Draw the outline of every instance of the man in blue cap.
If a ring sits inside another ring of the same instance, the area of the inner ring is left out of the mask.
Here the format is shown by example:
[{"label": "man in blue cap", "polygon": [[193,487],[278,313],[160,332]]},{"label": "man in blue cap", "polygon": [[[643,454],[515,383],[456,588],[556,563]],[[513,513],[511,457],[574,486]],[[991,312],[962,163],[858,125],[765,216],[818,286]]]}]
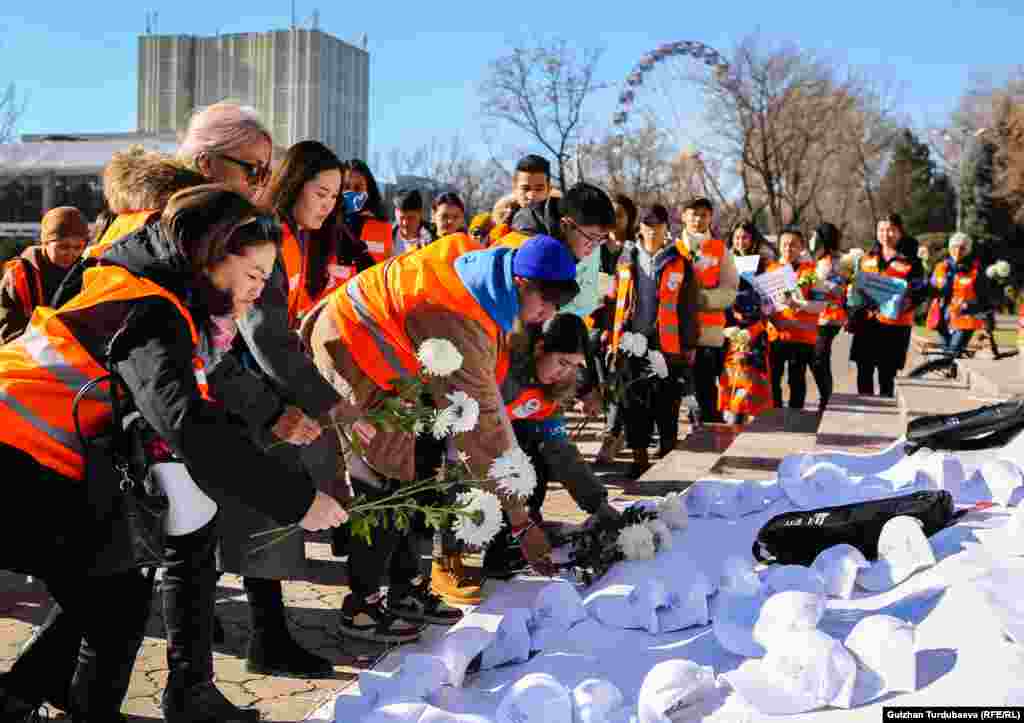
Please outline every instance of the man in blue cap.
[{"label": "man in blue cap", "polygon": [[[381,498],[404,483],[433,476],[451,441],[467,456],[475,479],[486,479],[491,463],[518,445],[498,387],[508,363],[506,336],[517,322],[540,325],[577,294],[575,259],[565,244],[549,236],[536,235],[517,249],[498,247],[482,250],[465,234],[441,238],[424,249],[397,257],[366,271],[336,291],[307,315],[302,333],[321,373],[347,397],[350,383],[353,403],[342,405],[335,420],[349,426],[393,394],[391,381],[420,371],[416,351],[427,339],[447,339],[462,356],[462,366],[448,376],[430,376],[429,394],[438,409],[449,406],[448,395],[462,391],[480,404],[476,426],[450,440],[377,428],[359,453],[346,449],[346,464],[355,493]],[[347,540],[351,593],[342,607],[339,632],[347,636],[383,642],[405,642],[417,638],[423,623],[450,624],[461,616],[435,594],[460,603],[479,599],[479,585],[466,584],[457,555],[435,555],[433,581],[419,573],[413,538],[391,525],[374,529],[372,546],[356,539]],[[531,524],[523,497],[498,494],[527,561],[542,571],[550,571],[550,546],[542,529]],[[390,582],[386,600],[380,588]]]}]

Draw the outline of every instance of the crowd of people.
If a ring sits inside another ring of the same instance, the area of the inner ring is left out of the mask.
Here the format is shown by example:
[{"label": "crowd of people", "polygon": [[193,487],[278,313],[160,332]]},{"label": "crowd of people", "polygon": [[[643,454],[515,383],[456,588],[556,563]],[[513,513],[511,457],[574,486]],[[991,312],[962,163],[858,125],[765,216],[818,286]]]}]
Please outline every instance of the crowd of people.
[{"label": "crowd of people", "polygon": [[[161,704],[167,721],[247,721],[259,716],[228,701],[213,683],[212,648],[223,632],[213,612],[219,573],[241,574],[250,612],[247,670],[308,678],[331,676],[331,662],[301,647],[289,633],[281,582],[306,574],[303,536],[259,546],[259,532],[296,523],[306,531],[332,530],[334,555],[346,556],[350,591],[338,612],[338,635],[384,643],[414,642],[428,625],[453,625],[481,596],[481,578],[463,564],[463,548],[448,532],[432,532],[420,521],[377,528],[371,542],[347,530],[345,504],[355,495],[381,500],[409,481],[428,478],[457,450],[482,480],[495,459],[516,446],[528,453],[540,481],[528,500],[500,494],[505,527],[484,553],[483,574],[504,579],[526,568],[551,572],[551,529],[541,513],[549,481],[561,481],[580,508],[596,518],[617,516],[599,479],[566,433],[564,413],[575,404],[607,421],[597,464],[612,462],[625,445],[632,450],[631,476],[644,474],[655,432],[661,457],[676,449],[683,397],[695,398],[694,420],[740,424],[784,403],[783,379],[788,369],[788,407],[804,407],[810,369],[824,410],[832,391],[831,348],[841,330],[851,331],[860,393],[892,396],[895,375],[904,366],[916,306],[933,297],[929,320],[953,354],[965,347],[988,303],[985,277],[963,233],[950,239],[950,255],[928,278],[898,215],[879,220],[876,245],[859,256],[843,256],[840,230],[826,222],[807,238],[799,228],[782,228],[775,247],[753,222],[739,223],[725,239],[716,234],[712,202],[698,197],[684,204],[678,237],[666,206],[638,207],[631,199],[583,182],[557,194],[546,159],[532,154],[517,163],[510,192],[489,211],[467,219],[465,202],[453,191],[426,201],[417,190],[401,190],[386,207],[371,168],[313,141],[298,142],[273,164],[271,136],[251,109],[225,102],[196,112],[175,158],[135,149],[114,155],[103,173],[107,211],[91,225],[74,207],[53,208],[42,220],[39,242],[6,265],[0,287],[0,457],[10,493],[0,540],[0,568],[38,577],[55,600],[48,619],[0,682],[3,720],[29,720],[41,703],[54,704],[79,721],[117,721],[150,610],[154,579],[134,565],[131,550],[112,549],[103,495],[97,492],[86,439],[102,437],[120,415],[110,397],[122,386],[147,465],[177,459],[216,506],[216,515],[193,531],[167,537],[160,588],[169,672]],[[393,394],[396,381],[417,373],[419,344],[438,337],[452,342],[465,359],[456,373],[431,380],[427,402],[440,407],[451,393],[463,391],[479,402],[479,423],[456,440],[373,426],[368,414]],[[579,293],[578,265],[596,252],[609,288],[586,317],[559,311]],[[895,313],[854,292],[858,272],[872,272],[906,281],[907,291]],[[800,285],[780,303],[766,305],[752,278],[790,266]],[[420,570],[419,542],[432,535],[431,571]],[[78,394],[86,383],[109,376],[108,388]]]}]

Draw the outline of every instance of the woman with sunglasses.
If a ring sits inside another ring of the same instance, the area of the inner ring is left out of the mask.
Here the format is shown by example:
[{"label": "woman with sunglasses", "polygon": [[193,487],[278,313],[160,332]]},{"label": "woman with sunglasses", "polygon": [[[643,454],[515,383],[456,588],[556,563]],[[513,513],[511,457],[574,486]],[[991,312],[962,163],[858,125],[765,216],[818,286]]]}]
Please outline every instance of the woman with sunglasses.
[{"label": "woman with sunglasses", "polygon": [[[347,516],[335,500],[314,490],[307,477],[263,452],[206,392],[201,351],[209,318],[242,312],[256,301],[276,261],[277,233],[245,198],[223,186],[207,185],[185,190],[171,197],[158,222],[122,240],[90,274],[81,293],[64,308],[36,315],[26,336],[0,348],[0,380],[6,395],[0,406],[0,456],[7,477],[33,483],[12,485],[8,519],[0,529],[0,567],[39,576],[62,607],[64,626],[83,640],[80,656],[78,645],[35,645],[23,656],[34,663],[12,671],[1,680],[5,720],[21,719],[46,699],[69,711],[75,720],[117,720],[149,614],[150,581],[137,570],[113,574],[89,574],[106,542],[106,517],[92,507],[97,490],[89,489],[82,452],[68,441],[76,436],[71,406],[81,379],[94,379],[111,372],[121,377],[135,410],[205,491],[231,496],[286,525],[298,522],[309,531],[340,525]],[[167,538],[182,566],[169,566],[162,580],[170,673],[161,703],[166,721],[258,721],[258,711],[243,711],[229,702],[213,684],[211,636],[216,578],[214,563],[215,519],[194,532]],[[105,433],[111,419],[110,403],[104,397],[84,406],[79,417],[87,437]],[[25,510],[46,510],[45,525]],[[123,559],[130,567],[131,551],[122,550]],[[252,484],[267,477],[280,484]]]}]

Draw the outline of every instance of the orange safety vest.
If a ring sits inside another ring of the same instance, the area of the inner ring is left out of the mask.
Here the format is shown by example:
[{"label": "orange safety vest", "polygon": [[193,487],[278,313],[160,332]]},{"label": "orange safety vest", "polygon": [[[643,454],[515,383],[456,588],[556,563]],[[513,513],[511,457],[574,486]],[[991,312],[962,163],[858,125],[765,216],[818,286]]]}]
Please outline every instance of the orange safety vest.
[{"label": "orange safety vest", "polygon": [[[887,276],[907,280],[913,268],[911,263],[899,257],[894,257],[882,273]],[[914,308],[912,307],[900,313],[897,319],[892,319],[875,312],[874,316],[880,323],[888,325],[912,326],[914,319]],[[880,263],[880,258],[877,254],[871,253],[864,256],[861,261],[861,271],[879,273]]]},{"label": "orange safety vest", "polygon": [[391,390],[393,380],[414,376],[421,367],[416,355],[417,350],[406,332],[406,317],[427,307],[453,311],[482,327],[499,353],[499,365],[495,376],[503,376],[501,364],[504,335],[499,326],[468,291],[455,271],[454,262],[463,253],[484,249],[477,240],[465,233],[444,236],[423,249],[406,253],[366,270],[330,295],[327,303],[344,344],[360,368],[379,388]]},{"label": "orange safety vest", "polygon": [[[982,319],[959,311],[960,304],[977,301],[976,286],[981,263],[975,259],[969,272],[957,272],[952,282],[953,288],[949,305],[949,328],[956,330],[978,330],[984,327]],[[931,281],[933,288],[942,290],[949,281],[949,261],[942,261],[934,269]],[[934,298],[930,306],[927,318],[927,328],[935,330],[941,325],[942,306],[940,298]]]},{"label": "orange safety vest", "polygon": [[[105,266],[87,269],[83,291],[58,310],[46,307],[36,308],[25,334],[0,349],[0,442],[19,449],[31,455],[41,464],[68,478],[80,480],[84,474],[83,452],[77,436],[72,415],[73,401],[81,387],[91,380],[104,376],[109,372],[79,343],[62,315],[88,309],[104,302],[130,301],[147,297],[162,297],[173,303],[188,323],[194,345],[198,347],[199,335],[191,315],[178,298],[150,280],[135,276],[121,267]],[[88,437],[102,433],[110,423],[112,411],[106,386],[85,396],[78,408],[82,434]],[[209,398],[202,360],[193,356],[193,371],[204,398]]]},{"label": "orange safety vest", "polygon": [[366,243],[369,253],[377,264],[384,261],[392,256],[393,245],[392,229],[390,223],[374,218],[366,218],[363,224],[360,239]]},{"label": "orange safety vest", "polygon": [[[695,273],[702,289],[713,289],[718,287],[720,283],[721,266],[728,251],[726,245],[722,240],[714,239],[707,239],[702,242],[694,264]],[[726,321],[725,311],[702,311],[697,314],[698,322],[701,328],[709,328],[713,327],[724,328]],[[677,242],[681,251],[686,255],[690,255],[691,251],[686,244],[685,235]]]},{"label": "orange safety vest", "polygon": [[504,234],[497,240],[496,245],[509,248],[518,249],[529,239],[535,234],[530,234],[519,231],[510,231]]},{"label": "orange safety vest", "polygon": [[[768,330],[764,322],[759,321],[746,328],[750,336],[751,352],[741,352],[734,349],[727,342],[722,372],[719,379],[718,407],[719,411],[750,416],[758,415],[774,406],[771,383]],[[755,365],[748,359],[751,354],[757,354],[759,365]]]},{"label": "orange safety vest", "polygon": [[35,308],[45,302],[41,276],[36,268],[24,258],[16,258],[4,263],[4,274],[12,276],[14,289],[21,304],[24,315],[29,317]]},{"label": "orange safety vest", "polygon": [[328,275],[327,283],[316,298],[311,298],[307,288],[307,278],[309,259],[309,248],[303,248],[287,224],[282,224],[282,258],[288,282],[288,319],[290,328],[296,328],[303,315],[332,291],[356,275],[357,271],[354,264],[339,265],[334,252],[329,256],[326,270]]},{"label": "orange safety vest", "polygon": [[[679,334],[680,321],[678,315],[678,302],[679,292],[685,280],[686,264],[682,243],[676,242],[677,256],[665,264],[659,272],[658,285],[658,297],[657,328],[660,350],[666,353],[678,354],[682,352]],[[613,353],[617,353],[621,338],[636,307],[634,265],[631,260],[618,264],[615,282],[616,286],[615,293],[616,302],[611,345]]]},{"label": "orange safety vest", "polygon": [[559,405],[549,400],[545,394],[543,389],[539,387],[525,387],[517,398],[506,403],[506,410],[511,421],[531,420],[538,421],[549,418],[558,411]]},{"label": "orange safety vest", "polygon": [[825,309],[821,313],[819,319],[819,325],[844,325],[848,319],[848,315],[844,303],[848,281],[836,272],[837,266],[836,260],[830,256],[829,261],[831,272],[820,281],[833,284],[832,288],[824,292]]},{"label": "orange safety vest", "polygon": [[[814,345],[817,339],[818,319],[819,314],[807,312],[800,309],[783,308],[771,315],[769,322],[769,339],[790,342]],[[816,273],[816,265],[812,262],[802,262],[797,269],[797,276],[798,280],[812,276]],[[768,266],[768,272],[785,267],[782,262],[774,262]],[[809,293],[805,288],[800,291],[806,299]]]},{"label": "orange safety vest", "polygon": [[117,240],[141,228],[151,220],[159,216],[162,211],[155,209],[146,209],[119,214],[107,229],[100,240],[88,246],[83,252],[83,258],[98,258]]}]

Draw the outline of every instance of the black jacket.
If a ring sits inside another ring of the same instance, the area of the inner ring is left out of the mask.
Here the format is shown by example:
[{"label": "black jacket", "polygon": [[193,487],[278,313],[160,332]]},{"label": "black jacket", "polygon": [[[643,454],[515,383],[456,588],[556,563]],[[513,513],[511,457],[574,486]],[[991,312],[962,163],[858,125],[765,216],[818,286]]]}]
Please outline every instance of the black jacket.
[{"label": "black jacket", "polygon": [[[195,481],[214,494],[230,496],[285,525],[300,521],[313,501],[314,488],[306,475],[268,455],[252,441],[245,427],[230,416],[222,406],[202,399],[191,367],[195,350],[187,323],[177,308],[166,299],[156,297],[126,302],[105,302],[81,311],[62,313],[62,318],[91,355],[122,376],[140,413],[186,462]],[[195,308],[196,296],[191,273],[181,252],[163,235],[159,224],[151,224],[123,238],[104,254],[103,262],[124,267],[133,274],[151,280],[177,296],[189,308],[199,329],[208,321],[201,308]]]}]

